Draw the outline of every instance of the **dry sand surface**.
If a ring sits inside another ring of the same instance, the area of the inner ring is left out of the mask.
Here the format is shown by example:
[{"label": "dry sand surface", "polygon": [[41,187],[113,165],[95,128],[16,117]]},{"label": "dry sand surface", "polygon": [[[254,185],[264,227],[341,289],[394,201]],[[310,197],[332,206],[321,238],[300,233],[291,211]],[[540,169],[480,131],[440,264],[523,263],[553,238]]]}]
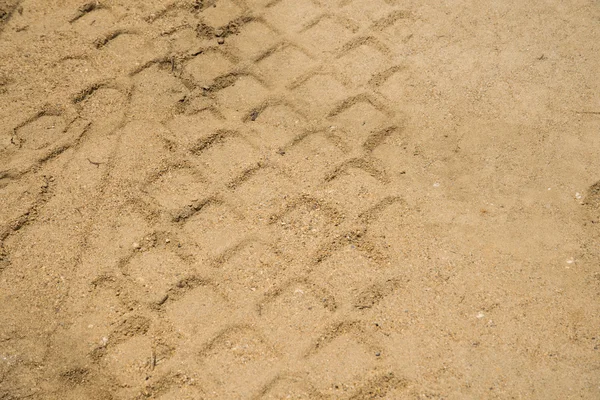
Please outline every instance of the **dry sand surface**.
[{"label": "dry sand surface", "polygon": [[600,3],[596,0],[183,0],[179,1],[133,0],[0,0],[0,399],[600,399]]}]

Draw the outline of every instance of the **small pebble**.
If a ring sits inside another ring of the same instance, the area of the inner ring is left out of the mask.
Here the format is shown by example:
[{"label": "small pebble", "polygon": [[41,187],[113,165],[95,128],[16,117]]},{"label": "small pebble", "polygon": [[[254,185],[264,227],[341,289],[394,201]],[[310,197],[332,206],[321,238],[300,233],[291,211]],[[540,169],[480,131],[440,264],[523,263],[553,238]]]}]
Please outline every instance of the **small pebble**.
[{"label": "small pebble", "polygon": [[157,302],[157,303],[159,306],[163,304],[167,301],[168,297],[168,294],[166,294],[160,298]]},{"label": "small pebble", "polygon": [[225,40],[222,38],[218,38],[218,39],[217,41],[219,45],[220,43],[220,45],[225,43]]},{"label": "small pebble", "polygon": [[165,238],[165,243],[170,243],[171,242],[169,238],[167,238],[166,240]]},{"label": "small pebble", "polygon": [[375,353],[375,356],[379,357],[381,354],[382,353],[379,352]]},{"label": "small pebble", "polygon": [[141,246],[138,242],[134,242],[132,246],[134,249],[138,250],[142,247]]}]

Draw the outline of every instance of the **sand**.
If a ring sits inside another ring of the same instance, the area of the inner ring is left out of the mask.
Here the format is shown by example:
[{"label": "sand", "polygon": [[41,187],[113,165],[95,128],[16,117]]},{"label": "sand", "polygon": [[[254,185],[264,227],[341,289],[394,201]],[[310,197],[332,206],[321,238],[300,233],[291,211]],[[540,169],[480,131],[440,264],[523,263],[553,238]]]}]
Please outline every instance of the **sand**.
[{"label": "sand", "polygon": [[341,0],[3,1],[0,5],[0,399],[599,399],[600,387],[600,9],[598,1]]}]

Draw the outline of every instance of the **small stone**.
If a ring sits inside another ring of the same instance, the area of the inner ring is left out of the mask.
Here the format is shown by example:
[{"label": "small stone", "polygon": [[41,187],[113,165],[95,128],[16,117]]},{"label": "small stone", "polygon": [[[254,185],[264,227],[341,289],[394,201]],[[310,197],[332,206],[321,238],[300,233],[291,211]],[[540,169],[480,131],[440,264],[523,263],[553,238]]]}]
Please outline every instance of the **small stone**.
[{"label": "small stone", "polygon": [[222,38],[218,38],[217,43],[221,45],[225,43],[225,40]]},{"label": "small stone", "polygon": [[167,243],[167,244],[171,242],[171,241],[168,237],[166,240],[165,238],[165,243]]},{"label": "small stone", "polygon": [[382,354],[380,352],[376,352],[375,355],[377,357],[378,357]]},{"label": "small stone", "polygon": [[169,296],[167,295],[169,294],[166,294],[160,298],[157,302],[157,306],[158,304],[159,306],[164,304],[167,300]]},{"label": "small stone", "polygon": [[137,250],[141,249],[141,247],[140,243],[136,242],[134,242],[132,246],[133,248]]}]

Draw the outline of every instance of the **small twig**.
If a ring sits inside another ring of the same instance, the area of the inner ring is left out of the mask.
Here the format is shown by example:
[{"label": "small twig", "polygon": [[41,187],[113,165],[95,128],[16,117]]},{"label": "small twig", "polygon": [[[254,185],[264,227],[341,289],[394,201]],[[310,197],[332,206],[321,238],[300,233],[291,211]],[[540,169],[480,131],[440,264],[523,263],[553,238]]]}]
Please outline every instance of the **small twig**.
[{"label": "small twig", "polygon": [[97,167],[98,167],[102,164],[104,163],[100,162],[97,162],[93,161],[88,158],[87,159],[89,162]]},{"label": "small twig", "polygon": [[600,111],[575,111],[575,113],[580,114],[589,114],[600,115]]}]

